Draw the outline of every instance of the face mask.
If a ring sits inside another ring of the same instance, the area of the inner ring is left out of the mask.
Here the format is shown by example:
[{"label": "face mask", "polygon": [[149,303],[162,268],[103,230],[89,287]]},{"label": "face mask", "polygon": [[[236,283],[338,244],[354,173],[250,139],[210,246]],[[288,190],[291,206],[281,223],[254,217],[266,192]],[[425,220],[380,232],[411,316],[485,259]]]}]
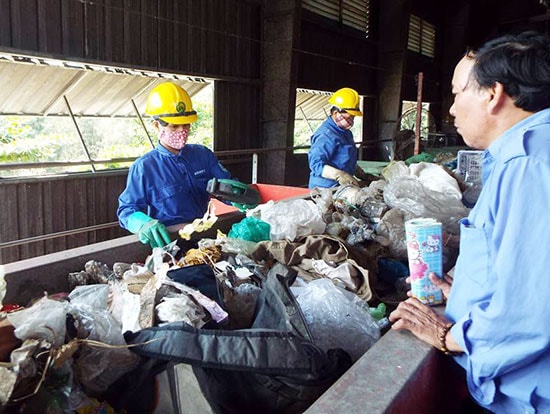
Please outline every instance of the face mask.
[{"label": "face mask", "polygon": [[348,130],[352,128],[354,124],[354,118],[352,117],[345,117],[341,114],[337,112],[335,115],[335,123],[341,128],[345,130]]},{"label": "face mask", "polygon": [[189,132],[189,130],[187,129],[176,131],[170,131],[165,128],[162,128],[159,136],[160,142],[172,148],[177,150],[181,150],[186,144]]}]

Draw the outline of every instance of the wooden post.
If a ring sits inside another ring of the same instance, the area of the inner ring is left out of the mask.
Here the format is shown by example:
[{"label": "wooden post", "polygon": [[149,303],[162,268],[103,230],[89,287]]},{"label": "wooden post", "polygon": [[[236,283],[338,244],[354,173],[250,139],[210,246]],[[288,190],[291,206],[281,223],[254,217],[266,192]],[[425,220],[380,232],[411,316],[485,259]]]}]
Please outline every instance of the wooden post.
[{"label": "wooden post", "polygon": [[417,101],[416,110],[415,133],[414,155],[418,155],[420,151],[420,132],[422,116],[422,99],[423,77],[423,72],[419,72],[417,78]]}]

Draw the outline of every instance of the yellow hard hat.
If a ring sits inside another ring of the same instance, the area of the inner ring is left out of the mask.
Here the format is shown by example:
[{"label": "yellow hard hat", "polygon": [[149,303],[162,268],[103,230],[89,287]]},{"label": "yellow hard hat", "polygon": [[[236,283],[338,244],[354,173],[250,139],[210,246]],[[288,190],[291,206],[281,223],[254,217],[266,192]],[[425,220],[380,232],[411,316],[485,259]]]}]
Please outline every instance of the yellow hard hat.
[{"label": "yellow hard hat", "polygon": [[146,109],[146,113],[155,119],[159,119],[165,122],[178,125],[185,124],[191,124],[197,120],[197,113],[193,109],[191,100],[187,92],[180,86],[171,82],[164,82],[152,89],[147,99]]},{"label": "yellow hard hat", "polygon": [[329,98],[328,102],[339,109],[344,110],[351,115],[356,116],[361,116],[363,115],[359,108],[360,100],[358,93],[353,89],[345,87],[338,90]]}]

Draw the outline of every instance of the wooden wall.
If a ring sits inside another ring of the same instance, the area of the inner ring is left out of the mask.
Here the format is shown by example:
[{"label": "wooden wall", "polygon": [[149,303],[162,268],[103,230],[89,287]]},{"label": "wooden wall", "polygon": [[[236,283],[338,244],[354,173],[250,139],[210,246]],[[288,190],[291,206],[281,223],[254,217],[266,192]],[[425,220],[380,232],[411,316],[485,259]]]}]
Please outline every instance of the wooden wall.
[{"label": "wooden wall", "polygon": [[[98,173],[36,179],[31,178],[15,180],[9,179],[0,180],[0,198],[2,205],[0,212],[0,243],[2,243],[107,223],[117,222],[116,210],[118,206],[118,196],[125,186],[127,172],[118,172]],[[19,246],[0,248],[0,264],[8,263],[123,236],[130,234],[116,225],[111,228],[54,238],[46,241],[39,241]]]},{"label": "wooden wall", "polygon": [[304,10],[300,34],[300,46],[296,52],[298,57],[298,87],[302,88],[333,91],[343,87],[351,87],[355,89],[362,95],[374,95],[376,91],[376,76],[377,48],[374,42],[366,39],[364,34],[356,30],[334,27],[329,20],[322,23],[321,19]]},{"label": "wooden wall", "polygon": [[98,61],[186,74],[215,77],[238,77],[244,79],[257,79],[259,75],[258,57],[260,46],[261,7],[257,2],[232,0],[182,0],[174,1],[126,0],[0,0],[0,47],[31,52],[73,60]]}]

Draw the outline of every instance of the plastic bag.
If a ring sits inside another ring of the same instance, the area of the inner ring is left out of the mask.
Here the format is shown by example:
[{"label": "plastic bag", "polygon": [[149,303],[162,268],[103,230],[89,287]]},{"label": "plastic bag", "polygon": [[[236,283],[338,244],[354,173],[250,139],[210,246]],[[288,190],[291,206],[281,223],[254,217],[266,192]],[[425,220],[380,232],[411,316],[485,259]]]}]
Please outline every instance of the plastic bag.
[{"label": "plastic bag", "polygon": [[114,283],[112,286],[112,299],[109,309],[111,313],[122,326],[122,332],[130,331],[135,332],[141,329],[139,325],[140,303],[140,298],[139,294],[132,293],[128,290],[128,286],[124,283]]},{"label": "plastic bag", "polygon": [[14,335],[21,340],[32,339],[45,340],[56,348],[62,345],[65,339],[66,329],[67,302],[61,302],[44,297],[30,307],[16,312],[8,314],[7,318],[11,324],[15,327]]},{"label": "plastic bag", "polygon": [[407,259],[407,248],[405,240],[405,224],[404,213],[400,209],[394,208],[388,211],[382,218],[376,228],[377,236],[377,241],[388,248],[391,256],[401,259]]},{"label": "plastic bag", "polygon": [[410,174],[417,177],[424,186],[438,193],[441,193],[448,197],[457,199],[461,201],[462,193],[455,178],[450,175],[444,168],[439,165],[430,163],[421,162],[409,165]]},{"label": "plastic bag", "polygon": [[108,305],[110,289],[110,286],[106,284],[96,284],[94,285],[78,286],[69,293],[69,298],[72,304],[77,306],[81,305],[104,310],[108,309]]},{"label": "plastic bag", "polygon": [[253,217],[247,217],[237,223],[233,224],[228,235],[231,238],[236,238],[254,242],[258,242],[270,239],[270,225],[266,222],[260,219]]},{"label": "plastic bag", "polygon": [[207,316],[202,307],[192,300],[188,295],[182,294],[173,294],[170,296],[166,296],[162,298],[160,303],[156,307],[157,318],[161,322],[168,322],[166,323],[182,321],[197,328],[202,328],[206,322]]},{"label": "plastic bag", "polygon": [[314,338],[314,342],[325,351],[336,348],[344,349],[351,357],[354,362],[358,360],[380,337],[380,328],[368,310],[368,306],[358,306],[354,301],[360,299],[354,294],[345,291],[336,287],[330,279],[318,279],[310,282],[306,287],[302,288],[297,299]]},{"label": "plastic bag", "polygon": [[458,234],[459,230],[459,220],[467,216],[469,211],[460,200],[453,196],[440,192],[434,190],[426,186],[418,177],[409,175],[408,167],[401,161],[387,167],[386,173],[388,177],[388,182],[384,189],[384,201],[392,208],[397,208],[404,212],[405,221],[415,218],[424,217],[433,218],[441,222],[445,231],[454,234]]},{"label": "plastic bag", "polygon": [[75,356],[73,362],[73,368],[79,382],[88,394],[94,395],[106,392],[110,385],[123,375],[135,368],[140,359],[128,349],[124,347],[126,343],[123,336],[121,325],[107,309],[102,309],[87,305],[84,301],[80,303],[71,303],[69,312],[74,317],[74,324],[78,334],[78,338],[95,341],[100,344],[84,342]]},{"label": "plastic bag", "polygon": [[296,199],[297,200],[280,201],[276,203],[272,201],[261,205],[246,213],[250,216],[259,216],[260,219],[270,224],[271,228],[270,237],[271,240],[281,240],[286,239],[290,241],[294,241],[299,237],[311,235],[322,234],[325,230],[326,224],[322,216],[322,212],[316,203],[310,200]]}]

